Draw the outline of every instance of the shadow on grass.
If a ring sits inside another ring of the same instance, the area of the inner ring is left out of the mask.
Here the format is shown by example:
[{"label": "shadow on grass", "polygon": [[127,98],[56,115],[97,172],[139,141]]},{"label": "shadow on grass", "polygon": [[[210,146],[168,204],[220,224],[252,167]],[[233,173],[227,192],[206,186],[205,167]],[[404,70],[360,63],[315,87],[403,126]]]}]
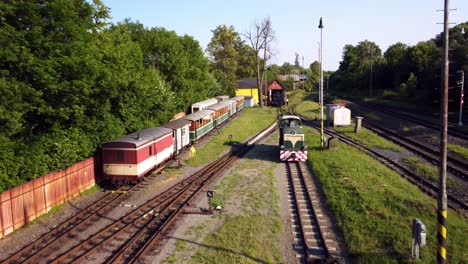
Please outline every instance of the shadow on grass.
[{"label": "shadow on grass", "polygon": [[225,252],[229,254],[238,255],[245,257],[253,261],[260,263],[268,263],[270,262],[251,256],[244,253],[238,252],[237,252],[233,250],[221,247],[214,246],[200,243],[186,239],[174,237],[175,236],[167,236],[168,239],[172,238],[173,239],[180,241],[182,241],[193,244],[198,246],[207,248],[219,251],[221,251]]},{"label": "shadow on grass", "polygon": [[280,148],[276,145],[258,144],[254,144],[254,148],[251,149],[251,150],[241,157],[241,159],[245,159],[258,160],[276,162],[280,162]]},{"label": "shadow on grass", "polygon": [[240,143],[239,141],[226,141],[228,142],[224,142],[223,145],[228,146],[234,147]]}]

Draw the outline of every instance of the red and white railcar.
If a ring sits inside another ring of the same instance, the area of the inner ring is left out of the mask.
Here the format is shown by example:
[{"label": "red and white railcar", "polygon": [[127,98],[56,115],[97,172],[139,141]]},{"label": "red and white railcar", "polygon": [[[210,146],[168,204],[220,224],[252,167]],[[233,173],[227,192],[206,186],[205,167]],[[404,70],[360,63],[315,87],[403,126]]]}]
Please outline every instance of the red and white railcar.
[{"label": "red and white railcar", "polygon": [[102,151],[104,177],[114,182],[134,182],[140,179],[140,177],[169,158],[173,155],[173,147],[174,141],[172,129],[163,127],[154,127],[130,134],[103,144]]}]

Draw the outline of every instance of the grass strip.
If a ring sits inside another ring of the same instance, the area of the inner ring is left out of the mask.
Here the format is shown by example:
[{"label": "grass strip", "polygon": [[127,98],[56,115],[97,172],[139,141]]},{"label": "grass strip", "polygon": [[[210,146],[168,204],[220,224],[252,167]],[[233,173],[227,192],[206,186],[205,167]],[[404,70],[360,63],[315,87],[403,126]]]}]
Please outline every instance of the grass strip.
[{"label": "grass strip", "polygon": [[[262,108],[255,107],[253,108],[245,108],[238,119],[228,125],[221,130],[217,130],[219,133],[211,139],[209,143],[204,147],[198,150],[197,148],[196,157],[193,157],[186,161],[187,164],[193,166],[199,166],[209,162],[219,157],[221,153],[229,149],[233,145],[231,143],[242,142],[263,130],[273,123],[277,118],[277,109],[264,107]],[[229,135],[233,135],[230,140]]]},{"label": "grass strip", "polygon": [[402,152],[403,150],[401,147],[379,136],[371,131],[362,127],[359,133],[354,133],[354,127],[350,126],[345,127],[336,127],[335,130],[340,133],[346,136],[354,139],[362,143],[368,147],[374,147],[382,149],[387,149],[392,150],[398,152]]},{"label": "grass strip", "polygon": [[[434,263],[436,259],[437,210],[436,201],[422,193],[419,189],[400,177],[397,173],[389,169],[371,157],[345,144],[340,144],[338,148],[331,150],[317,150],[320,143],[318,134],[310,129],[308,129],[309,160],[322,187],[331,210],[343,233],[351,255],[360,263],[406,263],[411,262],[411,225],[413,218],[418,218],[426,224],[427,230],[427,245],[420,251],[421,263]],[[448,222],[447,256],[450,263],[463,263],[468,257],[466,249],[468,245],[468,226],[464,217],[454,212],[449,209]]]},{"label": "grass strip", "polygon": [[449,150],[454,152],[462,156],[467,159],[468,159],[468,148],[463,147],[459,145],[449,144],[448,143],[448,148]]}]

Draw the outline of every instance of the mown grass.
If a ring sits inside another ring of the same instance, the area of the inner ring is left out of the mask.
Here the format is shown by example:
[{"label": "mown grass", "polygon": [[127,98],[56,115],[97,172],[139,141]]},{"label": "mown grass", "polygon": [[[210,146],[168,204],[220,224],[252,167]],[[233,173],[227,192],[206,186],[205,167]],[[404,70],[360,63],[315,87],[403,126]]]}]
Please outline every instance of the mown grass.
[{"label": "mown grass", "polygon": [[301,102],[306,100],[312,96],[311,94],[306,92],[303,90],[293,90],[295,91],[288,92],[289,104],[297,104]]},{"label": "mown grass", "polygon": [[[337,149],[322,151],[316,149],[320,143],[318,134],[313,131],[309,131],[308,143],[311,147],[309,153],[309,160],[322,187],[328,203],[348,246],[349,252],[359,263],[411,263],[411,226],[413,218],[418,218],[426,224],[427,230],[427,245],[420,251],[421,263],[432,263],[436,262],[437,206],[435,200],[427,196],[414,186],[402,178],[396,173],[369,156],[351,147],[341,144]],[[468,236],[466,236],[468,226],[465,218],[450,210],[448,216],[448,225],[447,254],[449,263],[462,263],[468,259]]]},{"label": "mown grass", "polygon": [[[215,189],[215,200],[217,204],[223,205],[224,209],[228,203],[237,211],[224,213],[215,217],[221,217],[223,222],[217,231],[205,237],[201,247],[192,258],[191,263],[281,263],[282,259],[280,251],[279,234],[282,229],[282,224],[279,211],[279,197],[276,189],[274,173],[276,163],[260,163],[253,157],[234,167],[230,175],[225,176],[221,182]],[[275,153],[267,153],[267,155],[275,155]]]},{"label": "mown grass", "polygon": [[[405,158],[406,167],[407,167],[421,177],[433,182],[439,182],[439,168],[422,160],[417,157],[409,157]],[[462,183],[458,180],[455,180],[451,177],[447,177],[446,181],[447,187],[458,191],[459,192],[464,192],[467,184]]]},{"label": "mown grass", "polygon": [[[354,133],[354,127],[350,126],[346,127],[339,127],[335,128],[336,131],[341,133],[347,136],[357,140],[369,147],[377,147],[381,149],[387,149],[399,152],[403,152],[403,149],[395,144],[380,137],[374,133],[364,128],[363,127],[359,133]],[[319,119],[320,114],[319,103],[307,100],[308,96],[303,90],[302,93],[299,92],[292,95],[292,101],[297,103],[297,106],[295,107],[295,111],[302,114],[308,119],[316,120]],[[372,119],[381,121],[380,117],[370,115]],[[326,116],[323,117],[326,119]]]},{"label": "mown grass", "polygon": [[319,105],[317,102],[309,101],[302,101],[304,102],[298,104],[295,108],[295,111],[300,113],[305,117],[308,119],[313,120],[318,120],[320,117],[320,110]]},{"label": "mown grass", "polygon": [[449,144],[448,143],[448,148],[449,150],[454,152],[462,156],[467,159],[468,159],[468,148],[463,147],[459,145]]},{"label": "mown grass", "polygon": [[[197,150],[196,157],[189,158],[186,162],[187,164],[193,166],[198,166],[211,161],[219,157],[221,153],[227,150],[231,147],[231,143],[242,142],[266,128],[277,120],[277,109],[265,107],[261,108],[256,107],[252,108],[245,108],[238,119],[234,122],[229,124],[220,131],[218,129],[219,134],[213,137],[210,141],[204,148]],[[232,139],[229,139],[229,135],[232,135]]]},{"label": "mown grass", "polygon": [[362,143],[368,147],[374,147],[382,149],[387,149],[392,150],[398,152],[402,152],[403,150],[401,147],[379,136],[368,129],[362,128],[358,133],[354,133],[354,126],[349,126],[347,127],[336,127],[335,130],[340,133],[346,136],[354,139]]}]

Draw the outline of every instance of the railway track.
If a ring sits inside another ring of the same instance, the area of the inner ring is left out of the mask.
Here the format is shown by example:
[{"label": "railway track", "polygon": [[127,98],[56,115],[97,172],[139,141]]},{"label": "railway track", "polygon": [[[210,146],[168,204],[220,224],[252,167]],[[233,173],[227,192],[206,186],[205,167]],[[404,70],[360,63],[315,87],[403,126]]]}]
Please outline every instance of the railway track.
[{"label": "railway track", "polygon": [[[433,148],[406,137],[404,137],[390,130],[386,129],[371,122],[366,122],[362,124],[364,127],[385,138],[390,140],[399,145],[408,149],[417,154],[423,157],[434,164],[438,164],[440,157],[440,151]],[[457,176],[464,181],[468,181],[468,160],[460,157],[449,152],[447,155],[447,170]]]},{"label": "railway track", "polygon": [[[392,109],[388,106],[377,104],[368,103],[353,101],[357,105],[369,108],[375,111],[378,111],[405,120],[415,123],[434,130],[440,131],[440,122],[432,117],[429,118],[435,120],[433,121],[427,120],[427,115],[418,115],[418,117],[414,116],[414,113],[411,114],[406,112],[399,111]],[[455,129],[453,125],[447,129],[448,135],[462,139],[468,142],[468,134],[463,131]]]},{"label": "railway track", "polygon": [[[96,203],[91,205],[85,209],[78,212],[71,217],[59,224],[53,229],[27,245],[12,255],[0,262],[1,263],[37,263],[53,250],[59,248],[64,243],[72,237],[76,237],[81,232],[100,218],[108,213],[126,199],[128,193],[140,190],[144,184],[140,185],[128,186],[123,186],[113,191],[110,191]],[[145,180],[146,182],[151,181],[160,170],[157,170]]]},{"label": "railway track", "polygon": [[[148,261],[159,244],[164,240],[166,235],[175,227],[175,223],[182,215],[183,210],[194,200],[194,197],[202,191],[203,187],[210,183],[216,175],[234,161],[248,149],[245,147],[234,153],[228,153],[182,182],[136,209],[118,221],[107,227],[96,234],[55,259],[50,261],[54,263],[76,263],[90,261],[101,263],[127,263],[144,262]],[[92,256],[99,251],[108,252],[107,256],[99,259]]]},{"label": "railway track", "polygon": [[[100,209],[87,209],[88,215],[79,214],[66,221],[79,224],[68,225],[64,223],[47,234],[0,263],[85,263],[89,262],[100,263],[140,263],[155,254],[156,250],[164,240],[167,234],[173,230],[185,209],[190,205],[201,191],[218,175],[246,152],[254,146],[255,142],[263,138],[274,130],[275,124],[260,133],[245,144],[240,144],[222,157],[206,166],[202,169],[184,180],[176,184],[161,194],[116,220],[108,219],[113,221],[90,237],[81,238],[80,233],[92,226],[94,221],[102,218],[122,200],[114,199],[109,202],[99,201]],[[76,240],[74,244],[65,249],[62,243],[71,239]],[[113,193],[119,197],[124,196],[127,190]],[[130,187],[136,189],[142,188],[142,184]],[[112,197],[111,193],[105,197]]]},{"label": "railway track", "polygon": [[[403,177],[420,188],[421,190],[434,198],[437,198],[438,192],[438,187],[436,184],[429,181],[419,176],[402,165],[385,156],[370,148],[365,146],[358,141],[352,139],[338,133],[330,129],[326,128],[324,130],[327,135],[340,139],[339,141],[349,145],[355,147],[368,154],[372,156],[381,162],[388,167],[396,171]],[[468,205],[457,196],[450,193],[447,194],[448,203],[449,207],[453,209],[461,212],[466,214],[468,209]],[[321,129],[319,125],[312,121],[304,119],[305,120],[303,123],[312,127],[318,130]]]},{"label": "railway track", "polygon": [[297,162],[287,162],[286,165],[288,178],[290,207],[291,216],[297,244],[295,246],[296,251],[300,253],[295,256],[303,263],[342,263],[342,259],[338,257],[340,250],[337,242],[331,230],[331,222],[324,214],[316,186],[313,181],[311,176],[301,163]]}]

